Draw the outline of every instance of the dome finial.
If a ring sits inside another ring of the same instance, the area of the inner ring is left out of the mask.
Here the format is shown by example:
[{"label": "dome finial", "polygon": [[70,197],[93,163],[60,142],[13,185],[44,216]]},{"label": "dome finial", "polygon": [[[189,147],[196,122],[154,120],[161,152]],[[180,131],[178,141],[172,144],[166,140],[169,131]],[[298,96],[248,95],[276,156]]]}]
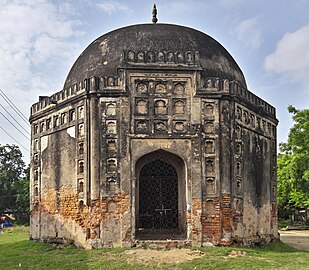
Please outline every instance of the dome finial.
[{"label": "dome finial", "polygon": [[157,17],[157,11],[156,4],[154,4],[152,12],[152,17],[153,15],[152,20],[153,24],[156,24],[158,20]]}]

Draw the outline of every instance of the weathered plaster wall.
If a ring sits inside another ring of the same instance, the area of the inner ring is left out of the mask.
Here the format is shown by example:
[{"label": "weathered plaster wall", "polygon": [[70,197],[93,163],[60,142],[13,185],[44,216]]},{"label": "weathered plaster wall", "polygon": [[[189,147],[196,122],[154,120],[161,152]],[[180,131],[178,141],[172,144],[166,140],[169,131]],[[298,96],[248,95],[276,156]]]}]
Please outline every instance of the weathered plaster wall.
[{"label": "weathered plaster wall", "polygon": [[[100,88],[98,77],[85,80],[88,93],[74,105],[69,104],[36,117],[32,127],[37,126],[51,118],[55,121],[55,114],[61,117],[68,112],[68,120],[49,130],[33,134],[33,145],[38,141],[32,152],[31,219],[31,237],[35,239],[44,239],[53,241],[61,239],[73,239],[77,245],[87,248],[104,247],[131,246],[141,240],[136,237],[136,223],[138,212],[138,181],[139,175],[138,162],[144,158],[143,165],[148,162],[146,157],[159,151],[183,160],[181,166],[174,163],[179,177],[179,198],[178,207],[181,218],[181,227],[185,229],[186,233],[181,240],[191,245],[202,245],[208,242],[227,245],[236,244],[250,245],[269,241],[277,237],[276,184],[275,164],[276,148],[276,121],[268,114],[249,102],[234,95],[231,81],[210,78],[203,82],[197,71],[167,72],[139,72],[131,70],[110,82],[108,78],[106,89]],[[72,109],[76,115],[75,120],[70,120]],[[124,81],[127,79],[129,94]]]}]

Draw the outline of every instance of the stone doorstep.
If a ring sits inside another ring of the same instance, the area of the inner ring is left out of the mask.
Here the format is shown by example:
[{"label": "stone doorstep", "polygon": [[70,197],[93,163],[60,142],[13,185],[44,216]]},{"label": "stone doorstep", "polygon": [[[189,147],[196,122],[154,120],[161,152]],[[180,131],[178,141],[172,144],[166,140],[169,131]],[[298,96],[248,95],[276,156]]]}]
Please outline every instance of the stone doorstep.
[{"label": "stone doorstep", "polygon": [[166,240],[135,240],[134,242],[134,246],[138,248],[145,248],[157,250],[161,250],[175,248],[179,248],[190,247],[192,246],[192,242],[187,240],[172,240],[168,239]]}]

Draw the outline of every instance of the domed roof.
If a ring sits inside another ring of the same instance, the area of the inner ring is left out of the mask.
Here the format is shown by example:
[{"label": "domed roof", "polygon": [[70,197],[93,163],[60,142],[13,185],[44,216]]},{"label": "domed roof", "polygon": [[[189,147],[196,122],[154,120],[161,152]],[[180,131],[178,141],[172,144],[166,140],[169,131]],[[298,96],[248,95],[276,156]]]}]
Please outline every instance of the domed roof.
[{"label": "domed roof", "polygon": [[124,52],[132,51],[135,52],[158,52],[160,51],[165,53],[178,51],[185,52],[190,51],[199,53],[199,64],[202,69],[202,76],[206,78],[209,77],[218,77],[223,79],[236,80],[240,83],[240,85],[246,88],[246,82],[243,73],[235,61],[226,49],[219,43],[211,37],[206,34],[194,29],[182,26],[167,24],[139,24],[118,29],[103,35],[95,40],[83,51],[74,64],[69,73],[64,84],[64,88],[70,87],[74,84],[82,81],[86,78],[94,76],[104,76],[117,75],[117,69],[121,64]]}]

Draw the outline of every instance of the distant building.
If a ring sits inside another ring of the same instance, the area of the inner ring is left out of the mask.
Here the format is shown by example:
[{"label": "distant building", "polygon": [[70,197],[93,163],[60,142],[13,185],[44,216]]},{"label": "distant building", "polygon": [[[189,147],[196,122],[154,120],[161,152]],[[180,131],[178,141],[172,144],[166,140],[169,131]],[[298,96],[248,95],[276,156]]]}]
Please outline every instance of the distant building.
[{"label": "distant building", "polygon": [[227,245],[238,244],[251,245],[258,241],[267,242],[278,238],[276,192],[276,121],[275,108],[248,90],[243,73],[227,50],[210,36],[196,30],[181,26],[165,24],[143,24],[121,28],[106,34],[93,41],[79,56],[68,75],[62,90],[49,97],[43,97],[31,107],[32,144],[31,157],[31,239],[70,239],[75,241],[76,245],[88,248],[121,246],[126,247],[153,242],[166,243],[167,238],[177,245],[202,245],[208,242]]}]

